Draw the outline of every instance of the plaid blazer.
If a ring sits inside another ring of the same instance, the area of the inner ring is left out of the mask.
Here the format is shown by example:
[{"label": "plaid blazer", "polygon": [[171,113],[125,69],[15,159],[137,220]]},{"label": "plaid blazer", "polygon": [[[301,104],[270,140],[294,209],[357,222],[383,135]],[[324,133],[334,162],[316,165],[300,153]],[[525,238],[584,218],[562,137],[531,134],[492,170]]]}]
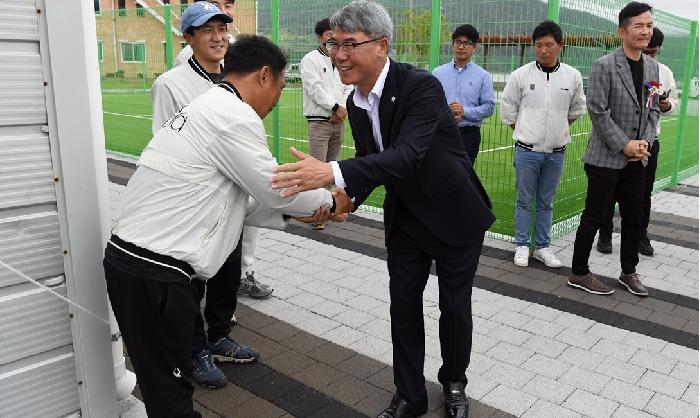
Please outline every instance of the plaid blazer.
[{"label": "plaid blazer", "polygon": [[[587,107],[592,123],[592,130],[586,151],[582,159],[585,163],[600,167],[619,169],[624,168],[628,161],[622,150],[630,139],[643,139],[652,144],[655,139],[660,112],[658,105],[658,96],[654,97],[651,106],[647,107],[647,93],[643,92],[643,101],[639,103],[633,84],[633,78],[622,47],[600,58],[593,63],[589,79],[587,95]],[[654,80],[658,81],[659,76],[658,63],[642,53],[644,83]]]}]

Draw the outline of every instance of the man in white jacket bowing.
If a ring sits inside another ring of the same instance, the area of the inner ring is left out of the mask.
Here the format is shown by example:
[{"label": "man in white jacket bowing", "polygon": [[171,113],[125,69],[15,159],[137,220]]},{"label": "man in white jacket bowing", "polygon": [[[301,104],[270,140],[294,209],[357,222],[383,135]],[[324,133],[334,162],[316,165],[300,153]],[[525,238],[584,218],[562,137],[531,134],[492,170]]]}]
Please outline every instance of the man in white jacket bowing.
[{"label": "man in white jacket bowing", "polygon": [[111,237],[105,250],[104,266],[109,296],[137,377],[149,417],[200,417],[193,409],[191,380],[193,369],[191,350],[195,324],[199,315],[199,296],[193,289],[194,281],[205,281],[216,274],[237,245],[244,223],[281,230],[290,216],[306,222],[329,220],[332,212],[339,219],[354,206],[340,188],[332,194],[327,189],[317,189],[284,199],[268,184],[277,162],[269,150],[262,120],[278,102],[284,83],[285,58],[280,49],[264,37],[245,36],[226,52],[224,82],[204,93],[171,117],[155,135],[141,156],[138,168],[130,180],[122,196],[122,207],[114,223]]}]

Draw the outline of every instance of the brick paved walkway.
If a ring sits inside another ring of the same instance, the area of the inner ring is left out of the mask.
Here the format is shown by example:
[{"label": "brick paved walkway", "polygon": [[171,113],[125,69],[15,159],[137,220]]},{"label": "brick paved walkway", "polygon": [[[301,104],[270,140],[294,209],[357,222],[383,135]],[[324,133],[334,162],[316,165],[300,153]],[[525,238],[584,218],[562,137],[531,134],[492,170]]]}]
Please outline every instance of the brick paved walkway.
[{"label": "brick paved walkway", "polygon": [[[698,266],[697,177],[682,187],[655,195],[652,214],[655,258],[643,258],[639,268],[645,283],[652,287],[650,298],[640,299],[619,288],[609,297],[588,295],[565,285],[570,268],[550,269],[533,260],[529,269],[512,265],[512,244],[487,238],[473,290],[474,344],[468,375],[473,417],[510,416],[535,417],[647,417],[698,417]],[[241,299],[233,335],[263,352],[260,364],[245,366],[223,365],[231,384],[220,391],[198,389],[195,398],[205,416],[266,417],[294,416],[301,417],[374,417],[389,401],[392,391],[388,282],[381,216],[363,212],[343,224],[331,224],[321,233],[294,222],[284,231],[264,231],[258,241],[256,276],[276,289],[267,300]],[[438,335],[437,279],[432,275],[425,290],[426,363],[424,372],[429,382],[431,416],[441,416],[441,397],[436,378],[440,362]],[[109,162],[113,208],[118,207],[119,195],[132,168],[130,164]],[[614,285],[620,253],[592,258],[592,269]],[[565,263],[570,263],[571,235],[554,242]]]}]

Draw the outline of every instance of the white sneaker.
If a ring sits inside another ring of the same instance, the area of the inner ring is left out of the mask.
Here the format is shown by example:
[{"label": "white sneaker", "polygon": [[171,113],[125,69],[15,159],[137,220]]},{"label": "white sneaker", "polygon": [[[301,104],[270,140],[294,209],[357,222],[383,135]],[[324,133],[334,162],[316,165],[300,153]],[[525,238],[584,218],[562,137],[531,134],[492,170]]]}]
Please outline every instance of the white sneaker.
[{"label": "white sneaker", "polygon": [[562,267],[561,261],[553,254],[551,250],[547,247],[548,248],[543,248],[537,249],[533,252],[532,257],[542,262],[547,266],[553,268],[558,268]]},{"label": "white sneaker", "polygon": [[515,251],[514,262],[515,265],[521,267],[527,267],[529,259],[529,246],[517,246]]}]

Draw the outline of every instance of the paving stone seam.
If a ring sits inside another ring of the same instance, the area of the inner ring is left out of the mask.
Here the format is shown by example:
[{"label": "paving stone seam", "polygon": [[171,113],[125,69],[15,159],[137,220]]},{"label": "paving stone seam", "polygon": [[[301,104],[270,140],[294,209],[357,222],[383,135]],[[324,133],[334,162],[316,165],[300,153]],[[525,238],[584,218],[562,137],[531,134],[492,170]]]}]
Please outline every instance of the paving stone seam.
[{"label": "paving stone seam", "polygon": [[[285,230],[286,232],[345,249],[358,252],[378,258],[386,260],[386,249],[355,241],[340,237],[336,237],[329,234],[319,233],[297,225],[289,224]],[[692,309],[698,311],[698,300],[693,298],[656,289],[650,288],[650,297],[656,299]],[[484,246],[482,250],[482,255],[501,260],[511,260],[514,252],[492,247]],[[562,282],[565,282],[571,272],[570,267],[564,267],[557,269],[552,269],[539,262],[533,262],[530,267],[562,276]],[[599,276],[600,279],[613,286],[617,286],[618,280],[610,277]],[[354,219],[347,221],[354,222]],[[361,218],[366,221],[369,219]]]}]

